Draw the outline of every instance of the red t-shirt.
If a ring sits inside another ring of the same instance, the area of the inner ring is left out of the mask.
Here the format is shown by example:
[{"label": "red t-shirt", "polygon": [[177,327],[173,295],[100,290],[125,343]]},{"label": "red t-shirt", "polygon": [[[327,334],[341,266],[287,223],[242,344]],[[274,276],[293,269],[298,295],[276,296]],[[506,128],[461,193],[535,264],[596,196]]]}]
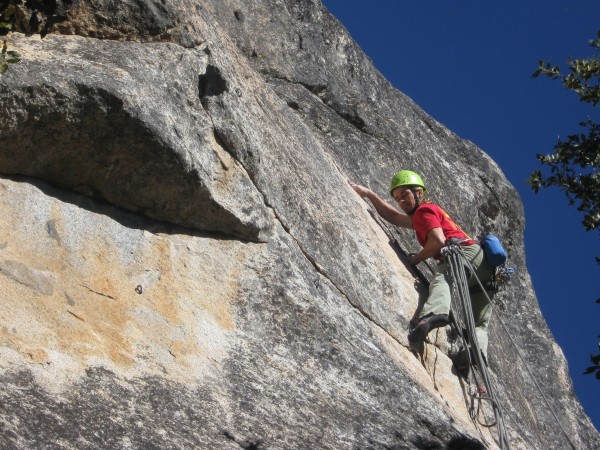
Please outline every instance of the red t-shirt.
[{"label": "red t-shirt", "polygon": [[[464,239],[468,241],[462,245],[468,245],[476,243],[463,231],[460,228],[441,207],[436,204],[427,202],[420,205],[413,214],[413,218],[412,226],[415,231],[418,242],[423,246],[425,245],[427,233],[434,228],[441,228],[446,240],[453,238]],[[439,258],[439,255],[435,258]]]}]

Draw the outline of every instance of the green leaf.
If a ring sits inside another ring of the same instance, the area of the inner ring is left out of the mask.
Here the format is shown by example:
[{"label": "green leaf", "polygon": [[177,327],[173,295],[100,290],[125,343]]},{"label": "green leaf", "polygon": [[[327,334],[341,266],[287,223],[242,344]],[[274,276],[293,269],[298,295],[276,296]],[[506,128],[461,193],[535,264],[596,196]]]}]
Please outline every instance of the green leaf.
[{"label": "green leaf", "polygon": [[5,73],[8,69],[8,65],[4,63],[0,63],[0,74],[1,74]]}]

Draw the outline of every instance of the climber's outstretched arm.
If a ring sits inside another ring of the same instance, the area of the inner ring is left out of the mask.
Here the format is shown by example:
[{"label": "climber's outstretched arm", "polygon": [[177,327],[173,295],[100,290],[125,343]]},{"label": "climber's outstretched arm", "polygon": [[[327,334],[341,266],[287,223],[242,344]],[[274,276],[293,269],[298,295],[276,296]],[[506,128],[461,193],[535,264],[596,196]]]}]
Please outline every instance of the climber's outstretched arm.
[{"label": "climber's outstretched arm", "polygon": [[409,216],[401,212],[393,206],[384,200],[371,190],[358,184],[350,183],[351,187],[363,198],[368,198],[372,203],[379,215],[392,224],[406,228],[412,228],[412,218]]}]

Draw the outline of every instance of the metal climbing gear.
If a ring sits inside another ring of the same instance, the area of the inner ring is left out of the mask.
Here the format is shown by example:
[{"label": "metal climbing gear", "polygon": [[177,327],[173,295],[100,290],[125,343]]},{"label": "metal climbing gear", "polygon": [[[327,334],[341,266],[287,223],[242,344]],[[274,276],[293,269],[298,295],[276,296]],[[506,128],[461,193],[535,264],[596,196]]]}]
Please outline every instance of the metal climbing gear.
[{"label": "metal climbing gear", "polygon": [[512,267],[507,267],[506,268],[504,264],[503,265],[497,268],[496,271],[495,277],[495,281],[500,284],[504,284],[509,283],[511,279],[515,272],[515,269]]}]

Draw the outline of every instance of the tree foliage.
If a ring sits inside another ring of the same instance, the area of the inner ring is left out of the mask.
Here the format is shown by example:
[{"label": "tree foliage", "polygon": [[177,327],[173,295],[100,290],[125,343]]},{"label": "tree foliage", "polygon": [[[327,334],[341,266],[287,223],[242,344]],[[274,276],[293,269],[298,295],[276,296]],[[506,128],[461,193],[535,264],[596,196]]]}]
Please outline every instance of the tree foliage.
[{"label": "tree foliage", "polygon": [[[566,194],[570,205],[577,204],[577,209],[584,214],[583,225],[587,231],[595,229],[600,230],[600,175],[598,170],[600,165],[600,125],[589,117],[579,124],[584,130],[580,133],[569,135],[566,140],[559,139],[554,148],[554,153],[545,155],[538,154],[537,158],[543,166],[549,166],[550,174],[543,174],[541,170],[534,170],[528,181],[536,193],[543,187],[556,186]],[[532,74],[534,78],[542,75],[561,80],[564,87],[576,93],[581,101],[596,107],[600,101],[600,31],[598,31],[596,39],[590,41],[590,46],[595,50],[595,55],[585,59],[568,58],[569,74],[563,74],[558,66],[553,66],[550,62],[539,61],[538,69]],[[600,380],[600,354],[592,354],[590,358],[592,365],[585,370],[584,374],[595,374],[596,379]],[[595,259],[600,265],[600,257]]]},{"label": "tree foliage", "polygon": [[[586,374],[590,374],[595,373],[595,375],[596,379],[600,380],[600,354],[592,355],[591,353],[590,358],[592,365],[587,368],[583,373]],[[598,349],[600,352],[600,341],[598,345]]]},{"label": "tree foliage", "polygon": [[4,73],[8,70],[9,64],[19,63],[20,59],[20,55],[15,51],[8,49],[7,35],[12,31],[17,15],[17,8],[15,2],[11,0],[2,0],[0,3],[0,37],[1,41],[0,60],[0,74]]},{"label": "tree foliage", "polygon": [[[600,354],[591,354],[590,356],[590,360],[592,364],[592,365],[587,368],[584,372],[584,374],[590,374],[595,373],[595,375],[596,379],[600,380]],[[596,299],[596,303],[600,303],[600,299]],[[600,341],[598,344],[598,349],[600,352]]]},{"label": "tree foliage", "polygon": [[[554,148],[554,153],[544,155],[538,153],[537,158],[542,165],[549,167],[549,173],[544,173],[540,170],[534,170],[528,181],[536,193],[543,187],[555,186],[564,192],[570,205],[577,205],[577,209],[584,214],[583,225],[586,230],[596,229],[600,232],[600,174],[598,170],[600,165],[600,125],[589,117],[579,124],[584,129],[579,133],[569,135],[566,140],[559,139]],[[568,58],[569,74],[563,74],[558,66],[554,66],[548,62],[540,61],[538,68],[532,76],[545,75],[553,79],[561,80],[564,87],[575,92],[581,101],[596,107],[600,102],[600,30],[595,40],[589,42],[597,55],[584,59]]]},{"label": "tree foliage", "polygon": [[5,73],[8,69],[10,64],[20,63],[21,57],[16,51],[9,49],[10,43],[8,38],[12,32],[18,32],[28,34],[26,35],[39,34],[42,39],[53,29],[54,25],[60,23],[68,18],[65,8],[72,6],[72,1],[62,2],[58,0],[0,0],[0,74]]}]

